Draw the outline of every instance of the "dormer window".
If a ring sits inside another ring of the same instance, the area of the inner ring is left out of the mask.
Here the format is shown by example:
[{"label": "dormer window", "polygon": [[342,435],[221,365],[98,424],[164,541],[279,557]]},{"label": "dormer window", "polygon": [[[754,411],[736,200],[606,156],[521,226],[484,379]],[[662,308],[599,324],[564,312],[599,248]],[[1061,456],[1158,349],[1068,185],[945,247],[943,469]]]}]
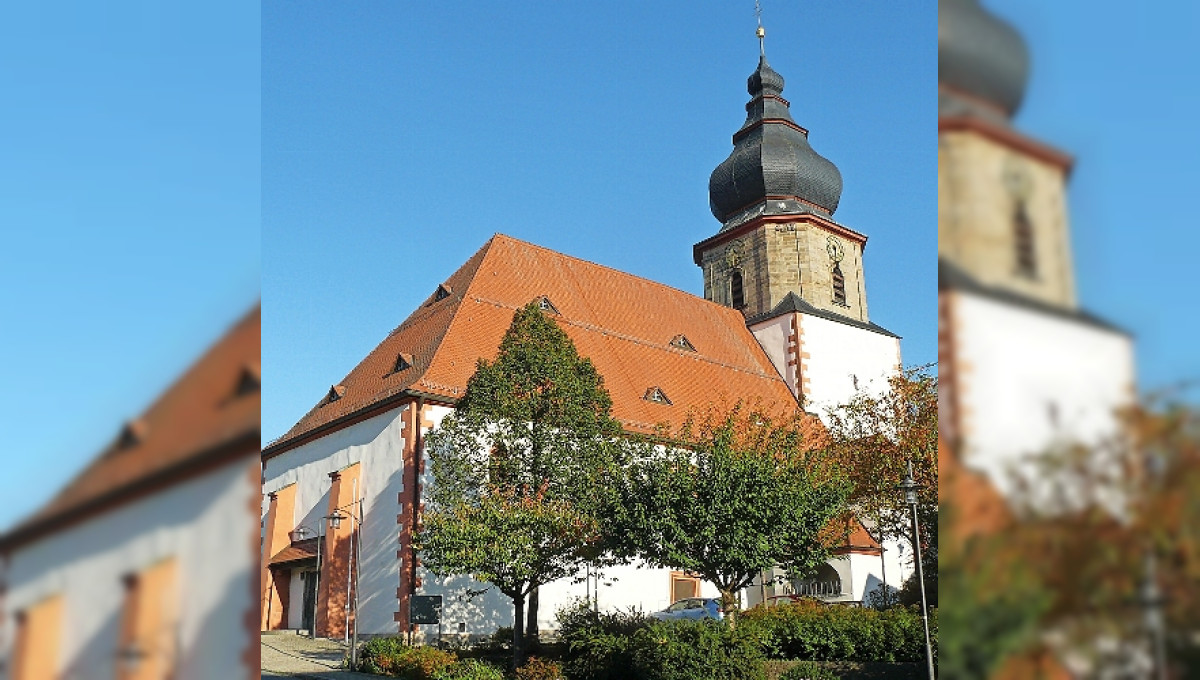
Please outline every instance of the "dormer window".
[{"label": "dormer window", "polygon": [[659,387],[655,386],[648,389],[643,397],[646,401],[666,405],[672,405],[671,401]]},{"label": "dormer window", "polygon": [[253,363],[244,366],[240,374],[235,389],[235,396],[245,396],[260,391],[261,381],[260,367],[258,363]]},{"label": "dormer window", "polygon": [[556,306],[545,295],[537,299],[538,308],[544,312],[559,315],[560,313]]},{"label": "dormer window", "polygon": [[434,294],[433,300],[436,302],[450,297],[452,290],[447,284],[440,284]]},{"label": "dormer window", "polygon": [[118,438],[117,447],[122,450],[135,447],[143,441],[147,433],[148,427],[144,420],[137,419],[126,422],[122,429]]},{"label": "dormer window", "polygon": [[413,358],[411,354],[401,353],[397,355],[393,368],[393,373],[398,373],[412,367],[413,363]]},{"label": "dormer window", "polygon": [[676,348],[687,351],[696,352],[697,350],[687,338],[682,334],[678,334],[671,339],[670,345]]},{"label": "dormer window", "polygon": [[331,403],[338,400],[343,397],[346,391],[345,385],[332,385],[326,397],[326,403]]},{"label": "dormer window", "polygon": [[845,282],[845,278],[840,267],[840,262],[835,262],[832,271],[833,293],[833,303],[842,306],[847,306]]}]

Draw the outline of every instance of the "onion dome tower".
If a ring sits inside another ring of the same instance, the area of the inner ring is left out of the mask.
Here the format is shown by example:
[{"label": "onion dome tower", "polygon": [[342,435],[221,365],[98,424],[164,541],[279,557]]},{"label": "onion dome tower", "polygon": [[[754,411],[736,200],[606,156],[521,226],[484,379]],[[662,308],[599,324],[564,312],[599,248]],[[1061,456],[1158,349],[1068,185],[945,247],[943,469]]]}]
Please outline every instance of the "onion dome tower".
[{"label": "onion dome tower", "polygon": [[1016,129],[1012,120],[1024,98],[1030,70],[1030,55],[1024,40],[1011,25],[991,13],[979,0],[940,0],[939,9],[939,259],[943,282],[970,282],[1060,310],[1076,310],[1077,302],[1066,203],[1066,185],[1073,162],[1069,155]]},{"label": "onion dome tower", "polygon": [[837,166],[814,151],[808,141],[808,131],[795,123],[790,114],[790,103],[782,97],[784,78],[768,65],[765,53],[760,55],[758,66],[746,82],[751,99],[746,105],[747,120],[733,137],[734,150],[711,174],[709,185],[710,207],[714,216],[723,223],[722,230],[728,230],[756,216],[815,212],[828,218],[836,211],[842,191],[842,178]]},{"label": "onion dome tower", "polygon": [[745,106],[746,120],[734,135],[732,153],[712,171],[709,183],[710,210],[721,224],[717,234],[693,246],[694,261],[704,270],[705,298],[740,310],[752,321],[786,304],[800,304],[866,324],[867,318],[861,255],[867,237],[833,221],[843,190],[842,176],[835,164],[815,151],[808,141],[809,132],[792,119],[789,101],[783,98],[784,78],[769,65],[762,44],[765,33],[759,26],[760,54],[757,67],[746,82],[750,100]]},{"label": "onion dome tower", "polygon": [[1010,119],[1019,108],[1025,92],[1029,71],[1029,53],[1024,40],[1011,25],[991,13],[976,0],[942,0],[939,4],[939,109],[942,115],[968,113]]}]

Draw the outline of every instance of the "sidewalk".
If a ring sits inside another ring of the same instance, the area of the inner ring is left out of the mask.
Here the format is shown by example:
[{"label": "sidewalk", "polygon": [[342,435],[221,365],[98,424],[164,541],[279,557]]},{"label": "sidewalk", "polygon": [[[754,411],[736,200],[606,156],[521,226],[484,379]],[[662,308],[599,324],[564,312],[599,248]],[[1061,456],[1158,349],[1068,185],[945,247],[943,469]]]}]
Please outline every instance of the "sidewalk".
[{"label": "sidewalk", "polygon": [[307,678],[314,680],[366,680],[379,677],[373,675],[349,672],[342,669],[342,663],[347,651],[340,641],[321,639],[314,640],[302,635],[281,633],[261,635],[261,670],[264,675],[272,675]]}]

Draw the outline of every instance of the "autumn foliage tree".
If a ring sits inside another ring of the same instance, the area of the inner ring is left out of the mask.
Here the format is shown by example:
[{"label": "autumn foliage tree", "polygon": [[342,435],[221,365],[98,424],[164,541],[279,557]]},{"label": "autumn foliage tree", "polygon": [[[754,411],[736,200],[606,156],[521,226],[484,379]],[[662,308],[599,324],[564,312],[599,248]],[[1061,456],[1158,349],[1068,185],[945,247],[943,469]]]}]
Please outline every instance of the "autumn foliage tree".
[{"label": "autumn foliage tree", "polygon": [[[1179,405],[1136,407],[1123,414],[1123,428],[1109,441],[1059,447],[1038,456],[1038,473],[1028,487],[1016,483],[1005,498],[977,484],[967,489],[945,489],[944,505],[951,509],[942,562],[942,588],[948,597],[940,615],[943,630],[939,669],[948,677],[1027,677],[1031,659],[1069,656],[1091,668],[1080,677],[1114,677],[1114,673],[1144,674],[1158,644],[1165,653],[1169,677],[1199,677],[1200,669],[1200,533],[1200,417],[1191,406]],[[993,495],[1001,513],[980,513],[978,501],[982,491]],[[959,480],[972,473],[961,471],[953,477]]]},{"label": "autumn foliage tree", "polygon": [[604,477],[619,472],[620,427],[610,414],[612,401],[593,363],[580,355],[564,331],[534,302],[517,311],[493,362],[480,360],[456,409],[426,439],[433,477],[417,545],[424,565],[436,574],[466,574],[491,584],[512,600],[514,607],[514,666],[520,663],[525,645],[525,599],[541,585],[574,574],[603,550],[603,535],[597,517],[610,503],[603,491],[614,487]]},{"label": "autumn foliage tree", "polygon": [[896,489],[912,465],[913,478],[921,487],[918,493],[918,515],[924,531],[922,537],[923,565],[926,577],[926,589],[936,604],[938,563],[938,381],[927,366],[904,369],[890,378],[886,389],[879,391],[860,390],[853,398],[828,412],[830,452],[844,470],[851,485],[847,507],[856,516],[874,526],[882,538],[900,538],[911,542],[910,511],[903,494]]}]

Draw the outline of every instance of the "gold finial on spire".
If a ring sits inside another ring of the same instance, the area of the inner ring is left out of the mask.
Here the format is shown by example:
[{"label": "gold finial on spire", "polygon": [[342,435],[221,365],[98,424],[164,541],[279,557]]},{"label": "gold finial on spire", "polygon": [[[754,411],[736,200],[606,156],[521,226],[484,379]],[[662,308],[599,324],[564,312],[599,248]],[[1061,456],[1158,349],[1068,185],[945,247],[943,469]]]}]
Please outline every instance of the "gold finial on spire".
[{"label": "gold finial on spire", "polygon": [[755,12],[757,23],[756,35],[760,44],[760,55],[765,58],[765,48],[764,44],[765,34],[765,30],[762,25],[761,16],[762,14],[760,0],[755,0]]}]

